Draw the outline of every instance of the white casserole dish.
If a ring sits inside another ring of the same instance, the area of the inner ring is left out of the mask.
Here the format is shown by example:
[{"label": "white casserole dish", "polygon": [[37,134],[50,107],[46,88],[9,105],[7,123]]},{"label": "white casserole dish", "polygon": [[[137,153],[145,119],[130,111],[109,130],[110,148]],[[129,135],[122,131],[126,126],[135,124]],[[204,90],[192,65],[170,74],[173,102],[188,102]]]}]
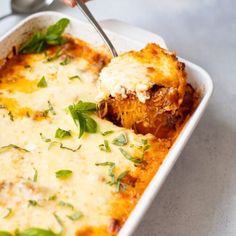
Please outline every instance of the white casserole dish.
[{"label": "white casserole dish", "polygon": [[[179,58],[186,64],[186,68],[188,75],[188,80],[194,88],[201,91],[201,97],[199,105],[188,121],[175,142],[155,176],[147,187],[143,195],[121,230],[119,234],[120,236],[131,235],[134,231],[139,222],[160,188],[174,164],[200,119],[206,107],[213,90],[213,85],[210,76],[200,67],[186,60]],[[16,26],[4,36],[0,38],[0,59],[4,59],[11,51],[13,46],[21,44],[31,33],[42,28],[46,27],[61,18],[65,17],[70,19],[71,23],[67,30],[71,34],[95,45],[101,45],[102,41],[92,27],[88,24],[79,21],[66,15],[55,12],[42,12],[30,16]],[[108,29],[106,31],[114,45],[118,50],[118,52],[128,51],[134,49],[138,50],[145,46],[149,42],[154,42],[165,48],[166,46],[164,40],[160,37],[156,35],[134,27],[125,24],[117,21],[110,20],[102,23],[104,27]]]}]

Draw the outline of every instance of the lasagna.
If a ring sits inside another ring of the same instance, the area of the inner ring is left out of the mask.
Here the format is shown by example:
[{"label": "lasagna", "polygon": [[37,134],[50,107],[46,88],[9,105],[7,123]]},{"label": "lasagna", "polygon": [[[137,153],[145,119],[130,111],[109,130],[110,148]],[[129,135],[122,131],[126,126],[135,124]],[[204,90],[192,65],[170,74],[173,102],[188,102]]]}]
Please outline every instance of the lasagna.
[{"label": "lasagna", "polygon": [[24,44],[16,47],[10,55],[4,60],[0,69],[0,186],[0,236],[68,236],[117,235],[148,184],[159,168],[184,123],[194,108],[194,89],[186,83],[186,75],[183,64],[178,61],[174,54],[151,43],[139,52],[129,52],[111,60],[110,56],[103,50],[72,36],[62,33],[69,23],[68,19],[62,19],[55,24],[42,31],[36,33]]}]

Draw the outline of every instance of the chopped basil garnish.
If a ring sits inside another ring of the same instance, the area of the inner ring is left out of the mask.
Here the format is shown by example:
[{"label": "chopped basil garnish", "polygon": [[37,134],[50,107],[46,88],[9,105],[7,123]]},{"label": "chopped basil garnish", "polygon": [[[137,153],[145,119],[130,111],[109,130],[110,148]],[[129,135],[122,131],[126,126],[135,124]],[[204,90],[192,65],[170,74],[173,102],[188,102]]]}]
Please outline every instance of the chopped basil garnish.
[{"label": "chopped basil garnish", "polygon": [[33,181],[36,182],[37,182],[38,178],[38,172],[35,168],[34,171],[35,171],[34,174]]},{"label": "chopped basil garnish", "polygon": [[49,101],[48,102],[49,109],[47,110],[52,113],[54,115],[56,115],[56,113],[53,107],[51,102]]},{"label": "chopped basil garnish", "polygon": [[83,217],[83,216],[82,212],[78,211],[76,212],[75,212],[71,215],[67,215],[68,218],[73,221],[77,221],[78,220],[82,217]]},{"label": "chopped basil garnish", "polygon": [[9,111],[8,114],[11,121],[14,121],[14,118],[11,111]]},{"label": "chopped basil garnish", "polygon": [[60,236],[62,234],[64,226],[63,225],[62,221],[59,216],[55,213],[53,213],[54,216],[59,225],[60,225],[61,229]]},{"label": "chopped basil garnish", "polygon": [[61,201],[58,203],[59,205],[60,206],[69,208],[73,210],[74,208],[75,207],[71,204],[63,201]]},{"label": "chopped basil garnish", "polygon": [[94,165],[99,166],[109,166],[109,173],[108,173],[111,178],[111,180],[106,183],[110,185],[112,185],[110,186],[115,185],[116,188],[116,192],[119,192],[121,190],[121,186],[123,178],[129,173],[129,171],[125,171],[123,172],[116,178],[114,173],[115,163],[113,162],[104,162],[102,163],[97,163]]},{"label": "chopped basil garnish", "polygon": [[100,144],[99,147],[101,151],[110,152],[111,152],[111,149],[107,140],[104,140],[104,144]]},{"label": "chopped basil garnish", "polygon": [[51,62],[59,58],[62,54],[62,48],[59,48],[59,50],[58,48],[55,54],[56,55],[51,56],[53,57],[48,57],[47,60],[47,62]]},{"label": "chopped basil garnish", "polygon": [[55,138],[61,139],[67,137],[71,137],[71,132],[66,130],[64,130],[60,128],[59,127],[56,131],[55,136]]},{"label": "chopped basil garnish", "polygon": [[70,148],[65,146],[62,144],[60,144],[60,148],[68,150],[74,152],[78,151],[81,147],[83,145],[80,145],[75,149]]},{"label": "chopped basil garnish", "polygon": [[[7,211],[7,214],[2,218],[6,219],[12,215],[12,209],[11,208],[7,208],[8,213]],[[1,232],[0,235],[1,236]]]},{"label": "chopped basil garnish", "polygon": [[97,163],[94,165],[99,166],[109,166],[109,168],[108,173],[111,178],[111,179],[108,183],[108,184],[113,185],[115,181],[115,176],[113,172],[115,167],[115,163],[113,162],[105,162],[101,163]]},{"label": "chopped basil garnish", "polygon": [[108,130],[110,131],[101,132],[102,135],[105,136],[109,135],[115,132],[112,130]]},{"label": "chopped basil garnish", "polygon": [[67,56],[61,63],[60,61],[60,65],[65,66],[63,65],[68,65],[71,61]]},{"label": "chopped basil garnish", "polygon": [[43,88],[47,87],[47,83],[45,77],[43,76],[40,80],[37,85],[37,87]]},{"label": "chopped basil garnish", "polygon": [[61,179],[65,179],[71,176],[73,172],[70,170],[60,170],[56,172],[55,173],[57,178]]},{"label": "chopped basil garnish", "polygon": [[38,206],[38,202],[34,200],[29,200],[28,203],[29,203],[28,206]]},{"label": "chopped basil garnish", "polygon": [[62,19],[61,19],[53,25],[49,26],[46,31],[47,32],[37,32],[33,34],[31,38],[20,48],[19,53],[25,54],[26,53],[39,53],[45,50],[48,44],[49,45],[60,45],[65,43],[65,39],[62,36],[62,34],[69,23],[69,19],[64,18]]},{"label": "chopped basil garnish", "polygon": [[14,149],[25,152],[30,152],[26,149],[25,149],[13,144],[11,144],[4,146],[0,147],[0,153],[7,151],[11,149]]},{"label": "chopped basil garnish", "polygon": [[55,201],[57,198],[57,196],[55,195],[53,195],[49,197],[48,200],[51,201]]},{"label": "chopped basil garnish", "polygon": [[80,138],[84,133],[85,132],[92,133],[96,133],[97,129],[97,124],[95,120],[89,116],[89,113],[96,111],[97,107],[95,103],[85,102],[84,102],[81,101],[76,104],[72,105],[71,104],[68,108],[73,119],[76,125],[80,127],[80,131],[79,136]]},{"label": "chopped basil garnish", "polygon": [[123,133],[124,134],[120,134],[117,138],[113,139],[112,144],[119,146],[124,146],[128,143],[128,139],[127,134]]},{"label": "chopped basil garnish", "polygon": [[121,186],[121,184],[123,179],[129,172],[130,171],[125,171],[123,172],[117,177],[116,182],[116,190],[118,193],[121,189],[122,184]]},{"label": "chopped basil garnish", "polygon": [[73,80],[76,79],[81,80],[80,76],[78,75],[73,76],[69,77],[69,80]]},{"label": "chopped basil garnish", "polygon": [[51,139],[47,138],[41,133],[40,134],[41,139],[47,143],[47,142],[51,142]]},{"label": "chopped basil garnish", "polygon": [[138,158],[134,157],[129,153],[122,148],[119,148],[119,149],[122,154],[126,159],[135,163],[135,164],[139,164],[143,162],[143,156],[142,158]]}]

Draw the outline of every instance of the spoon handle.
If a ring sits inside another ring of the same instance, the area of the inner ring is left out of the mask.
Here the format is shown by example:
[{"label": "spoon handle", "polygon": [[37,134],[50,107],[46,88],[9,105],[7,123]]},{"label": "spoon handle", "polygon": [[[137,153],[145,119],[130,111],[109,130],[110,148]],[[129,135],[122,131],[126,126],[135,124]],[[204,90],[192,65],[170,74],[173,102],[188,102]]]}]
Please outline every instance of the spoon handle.
[{"label": "spoon handle", "polygon": [[85,4],[82,0],[77,0],[77,6],[83,13],[94,27],[101,37],[108,47],[110,51],[114,58],[118,56],[118,52],[117,54],[116,50],[111,42],[96,20],[91,13]]},{"label": "spoon handle", "polygon": [[9,16],[13,15],[12,11],[11,13],[9,13],[0,17],[0,20],[2,20]]}]

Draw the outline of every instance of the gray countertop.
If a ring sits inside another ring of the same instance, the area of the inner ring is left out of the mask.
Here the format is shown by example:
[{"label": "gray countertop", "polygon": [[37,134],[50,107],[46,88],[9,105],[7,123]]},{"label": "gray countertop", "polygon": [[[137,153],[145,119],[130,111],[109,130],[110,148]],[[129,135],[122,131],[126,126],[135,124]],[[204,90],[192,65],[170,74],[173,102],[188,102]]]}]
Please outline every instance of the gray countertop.
[{"label": "gray countertop", "polygon": [[[96,0],[88,4],[90,8],[99,19],[115,18],[151,31],[160,35],[165,39],[169,48],[176,51],[178,55],[191,61],[205,68],[213,78],[215,90],[207,110],[179,159],[134,235],[139,236],[232,236],[236,236],[236,12],[236,0],[230,0],[124,0]],[[0,36],[19,21],[23,17],[13,16],[0,22]],[[65,7],[57,0],[50,9],[67,13],[85,19],[79,12]],[[9,10],[8,1],[0,1],[0,11],[1,15]]]}]

